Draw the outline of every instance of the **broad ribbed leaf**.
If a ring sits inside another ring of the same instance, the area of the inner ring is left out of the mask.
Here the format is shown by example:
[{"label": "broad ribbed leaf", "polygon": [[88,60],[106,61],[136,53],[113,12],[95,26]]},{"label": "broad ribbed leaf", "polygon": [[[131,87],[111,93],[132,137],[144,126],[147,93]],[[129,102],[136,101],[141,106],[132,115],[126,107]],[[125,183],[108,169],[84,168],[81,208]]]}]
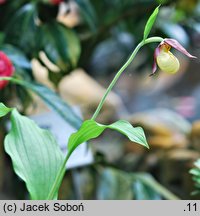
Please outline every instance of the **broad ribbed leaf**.
[{"label": "broad ribbed leaf", "polygon": [[42,40],[42,45],[45,52],[48,58],[64,72],[68,72],[73,69],[76,65],[79,59],[80,53],[81,51],[79,38],[77,36],[74,31],[55,22],[50,23],[52,24],[46,24],[41,27],[40,32],[40,36]]},{"label": "broad ribbed leaf", "polygon": [[5,150],[10,156],[12,160],[13,166],[16,173],[26,184],[28,190],[30,194],[31,199],[38,200],[43,200],[47,199],[49,193],[55,180],[57,174],[64,160],[64,157],[59,147],[51,133],[46,130],[41,129],[31,120],[26,117],[19,114],[15,108],[11,115],[11,130],[6,137],[5,142]]},{"label": "broad ribbed leaf", "polygon": [[12,109],[13,108],[9,108],[7,107],[2,103],[0,103],[0,117],[2,117],[8,114]]},{"label": "broad ribbed leaf", "polygon": [[149,18],[145,26],[143,40],[147,39],[148,36],[152,28],[157,16],[159,12],[159,7],[161,6],[158,6],[154,11],[150,17]]},{"label": "broad ribbed leaf", "polygon": [[82,125],[80,129],[75,133],[70,136],[68,144],[68,148],[69,154],[71,154],[77,146],[84,142],[97,137],[107,128],[115,130],[123,134],[129,138],[130,140],[146,147],[149,148],[148,143],[147,143],[143,129],[140,127],[134,127],[128,122],[124,120],[120,120],[112,124],[108,125],[103,125],[98,123],[93,120],[86,120]]}]

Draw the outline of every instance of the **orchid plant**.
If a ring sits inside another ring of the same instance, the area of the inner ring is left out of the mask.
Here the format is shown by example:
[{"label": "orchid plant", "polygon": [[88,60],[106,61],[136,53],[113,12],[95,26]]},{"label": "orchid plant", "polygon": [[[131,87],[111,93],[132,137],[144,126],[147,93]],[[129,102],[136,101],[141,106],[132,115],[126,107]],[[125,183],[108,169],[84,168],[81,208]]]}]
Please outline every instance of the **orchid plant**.
[{"label": "orchid plant", "polygon": [[161,42],[155,50],[154,55],[153,71],[151,75],[154,75],[156,71],[158,65],[161,70],[165,72],[173,74],[177,72],[178,71],[180,66],[179,61],[170,51],[171,47],[175,48],[176,49],[185,55],[191,58],[196,58],[196,57],[190,54],[179,42],[174,39],[166,38]]},{"label": "orchid plant", "polygon": [[[66,170],[66,164],[69,158],[76,148],[82,143],[97,137],[102,134],[105,129],[115,130],[124,135],[133,142],[149,148],[143,129],[140,127],[134,127],[128,122],[124,120],[120,120],[109,125],[106,125],[96,122],[96,119],[99,114],[107,96],[121,75],[133,60],[140,49],[145,45],[151,43],[159,43],[158,47],[155,49],[154,58],[153,71],[151,75],[155,74],[158,65],[162,71],[169,73],[176,73],[179,68],[179,60],[169,51],[171,46],[191,58],[196,58],[190,54],[174,39],[164,39],[160,37],[148,37],[159,11],[159,7],[157,7],[148,20],[145,27],[142,41],[138,44],[128,59],[116,74],[114,78],[107,89],[91,119],[83,122],[79,130],[71,135],[68,142],[68,154],[64,157],[55,140],[49,131],[41,129],[32,121],[28,118],[22,115],[14,108],[7,108],[4,104],[0,103],[0,118],[11,112],[11,123],[12,127],[5,139],[5,149],[12,159],[14,169],[17,175],[25,182],[30,195],[31,199],[57,199],[59,188]],[[6,57],[4,53],[0,52],[0,88],[5,88],[8,82],[9,81],[33,90],[35,89],[29,84],[22,80],[12,77],[13,75],[14,69],[10,60]]]}]

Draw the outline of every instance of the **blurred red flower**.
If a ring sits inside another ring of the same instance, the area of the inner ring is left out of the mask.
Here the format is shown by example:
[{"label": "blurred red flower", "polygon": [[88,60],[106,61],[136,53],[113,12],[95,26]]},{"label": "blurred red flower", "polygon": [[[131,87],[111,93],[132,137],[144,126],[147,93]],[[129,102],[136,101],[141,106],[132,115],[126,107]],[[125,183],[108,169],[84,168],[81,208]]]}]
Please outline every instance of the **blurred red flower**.
[{"label": "blurred red flower", "polygon": [[[8,57],[7,58],[6,54],[0,51],[0,77],[7,76],[7,77],[11,77],[13,75],[14,71],[14,67],[12,63]],[[4,80],[1,80],[0,83],[0,89],[2,89],[7,85],[8,81]]]},{"label": "blurred red flower", "polygon": [[[57,5],[64,1],[65,0],[50,0],[52,4]],[[2,0],[0,0],[0,1],[1,1]]]},{"label": "blurred red flower", "polygon": [[0,4],[4,4],[6,1],[7,0],[0,0]]}]

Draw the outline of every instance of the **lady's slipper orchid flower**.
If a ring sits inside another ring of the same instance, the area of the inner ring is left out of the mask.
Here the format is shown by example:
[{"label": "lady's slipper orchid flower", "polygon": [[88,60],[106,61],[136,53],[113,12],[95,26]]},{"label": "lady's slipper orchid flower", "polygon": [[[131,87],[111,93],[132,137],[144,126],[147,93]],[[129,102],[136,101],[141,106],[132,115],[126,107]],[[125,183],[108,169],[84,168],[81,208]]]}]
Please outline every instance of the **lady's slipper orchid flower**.
[{"label": "lady's slipper orchid flower", "polygon": [[[12,63],[8,57],[2,52],[0,50],[0,78],[1,76],[5,77],[3,76],[7,77],[11,77],[13,75],[14,71],[14,67]],[[2,89],[7,85],[8,81],[4,80],[1,80],[0,83],[0,89]]]},{"label": "lady's slipper orchid flower", "polygon": [[174,39],[172,39],[166,38],[161,42],[155,50],[154,55],[153,71],[151,75],[154,75],[156,71],[158,65],[161,70],[165,72],[170,73],[172,74],[177,72],[178,71],[180,66],[179,61],[170,51],[171,47],[172,47],[191,58],[196,58],[196,57],[190,54],[179,42]]}]

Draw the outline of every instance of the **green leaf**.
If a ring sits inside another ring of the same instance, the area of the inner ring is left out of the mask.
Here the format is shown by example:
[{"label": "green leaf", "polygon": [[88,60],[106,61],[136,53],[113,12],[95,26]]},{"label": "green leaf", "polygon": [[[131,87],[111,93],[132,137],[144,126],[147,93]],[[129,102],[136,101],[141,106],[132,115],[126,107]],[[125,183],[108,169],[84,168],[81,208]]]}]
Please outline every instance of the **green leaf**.
[{"label": "green leaf", "polygon": [[23,52],[16,47],[12,45],[8,44],[2,44],[4,45],[0,46],[0,50],[1,50],[6,53],[6,54],[12,62],[14,64],[15,70],[15,74],[19,77],[20,77],[24,80],[32,80],[33,77],[32,72],[32,68],[30,60],[29,60]]},{"label": "green leaf", "polygon": [[137,174],[133,174],[133,179],[134,179],[141,182],[144,186],[151,188],[151,190],[152,190],[166,199],[171,200],[179,200],[180,198],[175,195],[166,188],[163,186],[153,178],[150,174],[146,173],[139,173]]},{"label": "green leaf", "polygon": [[132,141],[149,148],[143,129],[139,127],[134,128],[130,123],[124,120],[120,120],[112,124],[108,125],[99,124],[93,120],[88,120],[83,123],[81,127],[77,132],[72,134],[69,139],[68,146],[69,155],[70,154],[74,151],[77,146],[84,142],[97,137],[107,128],[118,131],[126,136]]},{"label": "green leaf", "polygon": [[6,27],[6,35],[5,42],[11,44],[15,45],[25,52],[28,56],[33,57],[34,55],[39,49],[38,45],[40,44],[37,35],[38,37],[38,26],[36,22],[37,18],[37,11],[36,4],[32,2],[26,4],[19,8],[16,12],[12,14],[11,18],[7,24]]},{"label": "green leaf", "polygon": [[78,5],[80,9],[81,14],[85,20],[88,24],[92,31],[96,31],[97,19],[94,8],[93,7],[89,0],[83,0],[85,1],[79,0],[75,0]]},{"label": "green leaf", "polygon": [[179,199],[179,198],[166,189],[166,188],[158,183],[150,174],[146,173],[136,173],[126,172],[113,168],[101,168],[103,169],[98,169],[100,175],[99,176],[99,183],[97,189],[97,195],[98,199],[123,199],[150,200],[156,199],[157,200],[162,198],[160,197],[164,197],[165,199],[174,200]]},{"label": "green leaf", "polygon": [[137,200],[161,200],[161,196],[156,192],[157,191],[147,185],[143,184],[140,180],[135,180],[133,183],[133,188],[134,198]]},{"label": "green leaf", "polygon": [[134,127],[128,122],[124,120],[120,120],[106,127],[115,130],[116,130],[121,133],[128,137],[129,139],[130,140],[134,142],[144,146],[145,147],[149,148],[144,132],[142,128],[140,127]]},{"label": "green leaf", "polygon": [[79,38],[77,36],[74,31],[66,27],[65,27],[61,24],[55,22],[51,22],[53,23],[43,25],[40,29],[40,35],[42,42],[42,46],[48,58],[64,72],[68,72],[73,69],[76,65],[79,59],[81,50]]},{"label": "green leaf", "polygon": [[13,166],[16,173],[26,184],[28,190],[30,194],[31,199],[38,200],[43,200],[47,199],[49,193],[51,188],[54,183],[57,174],[64,160],[64,157],[59,147],[51,133],[46,130],[41,129],[31,120],[26,117],[19,114],[15,108],[11,115],[11,130],[5,139],[5,150],[10,156],[12,160]]},{"label": "green leaf", "polygon": [[190,170],[189,172],[192,176],[193,182],[194,180],[194,185],[196,190],[192,192],[192,195],[200,194],[200,159],[199,159],[195,161],[194,164],[195,167],[191,169]]},{"label": "green leaf", "polygon": [[159,12],[159,10],[160,4],[154,11],[150,17],[149,18],[145,26],[143,40],[147,39],[148,36],[152,28],[157,16]]},{"label": "green leaf", "polygon": [[53,109],[54,110],[66,121],[75,128],[78,129],[80,126],[82,122],[82,121],[78,115],[77,117],[77,115],[68,104],[61,99],[56,93],[47,87],[37,83],[33,82],[31,83],[19,80],[21,81],[19,84],[31,90],[37,94],[47,105],[48,107]]},{"label": "green leaf", "polygon": [[0,32],[0,44],[2,44],[5,38],[5,33],[4,32]]},{"label": "green leaf", "polygon": [[7,107],[2,103],[0,103],[0,117],[2,117],[8,114],[12,109],[13,108],[9,108]]},{"label": "green leaf", "polygon": [[104,200],[129,200],[133,199],[133,191],[131,190],[132,184],[132,182],[128,173],[126,173],[120,170],[109,168],[104,168],[98,177],[97,194],[97,199]]},{"label": "green leaf", "polygon": [[8,80],[11,82],[15,83],[28,89],[29,89],[35,93],[46,103],[48,107],[53,109],[54,110],[66,121],[72,126],[77,129],[81,126],[82,121],[80,117],[77,115],[76,114],[68,104],[61,99],[59,95],[58,95],[53,91],[47,87],[37,83],[33,82],[32,83],[22,80],[11,77],[0,77],[0,80]]},{"label": "green leaf", "polygon": [[15,67],[17,67],[21,69],[31,70],[31,64],[29,60],[28,61],[27,57],[23,54],[24,53],[15,47],[11,45],[7,44],[2,44],[4,45],[0,46],[1,51],[5,52],[11,60]]}]

